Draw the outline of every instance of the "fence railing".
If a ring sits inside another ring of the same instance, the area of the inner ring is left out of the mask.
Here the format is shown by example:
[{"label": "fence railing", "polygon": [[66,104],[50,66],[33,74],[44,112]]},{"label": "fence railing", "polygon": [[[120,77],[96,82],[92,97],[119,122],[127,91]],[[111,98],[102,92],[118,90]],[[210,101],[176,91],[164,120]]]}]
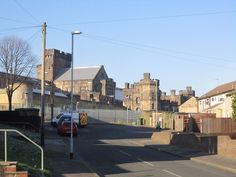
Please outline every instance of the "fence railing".
[{"label": "fence railing", "polygon": [[44,170],[44,155],[43,148],[29,138],[17,130],[11,129],[0,129],[0,132],[4,132],[4,141],[5,157],[5,163],[7,160],[7,132],[13,132],[17,133],[33,144],[40,149],[41,153],[41,170]]}]

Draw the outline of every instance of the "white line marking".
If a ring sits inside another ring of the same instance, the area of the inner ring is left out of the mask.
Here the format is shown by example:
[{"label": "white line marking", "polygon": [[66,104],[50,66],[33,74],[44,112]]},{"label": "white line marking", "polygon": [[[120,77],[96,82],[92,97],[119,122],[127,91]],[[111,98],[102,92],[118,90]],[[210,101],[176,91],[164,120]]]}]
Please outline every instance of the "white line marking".
[{"label": "white line marking", "polygon": [[139,146],[145,146],[142,144],[138,143],[134,141],[130,141],[130,142]]},{"label": "white line marking", "polygon": [[161,170],[163,171],[174,176],[179,177],[183,177],[172,172],[165,169]]},{"label": "white line marking", "polygon": [[137,157],[138,160],[149,165],[150,166],[155,166],[151,163],[143,160],[144,159],[138,158]]},{"label": "white line marking", "polygon": [[132,156],[132,155],[126,152],[122,151],[119,152],[130,157]]}]

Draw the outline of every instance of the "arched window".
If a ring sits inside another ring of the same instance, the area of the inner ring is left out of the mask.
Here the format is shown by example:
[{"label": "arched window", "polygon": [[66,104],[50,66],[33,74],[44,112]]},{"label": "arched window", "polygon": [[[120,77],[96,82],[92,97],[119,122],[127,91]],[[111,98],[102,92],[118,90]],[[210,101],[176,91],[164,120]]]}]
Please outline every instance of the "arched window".
[{"label": "arched window", "polygon": [[136,104],[140,104],[140,97],[136,97]]},{"label": "arched window", "polygon": [[138,106],[136,109],[137,112],[140,112],[141,110]]}]

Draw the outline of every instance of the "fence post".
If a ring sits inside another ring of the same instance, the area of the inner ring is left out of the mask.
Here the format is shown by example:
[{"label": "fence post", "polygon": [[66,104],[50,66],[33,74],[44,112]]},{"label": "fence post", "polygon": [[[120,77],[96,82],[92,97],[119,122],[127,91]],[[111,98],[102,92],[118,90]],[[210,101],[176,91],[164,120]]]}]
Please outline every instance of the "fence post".
[{"label": "fence post", "polygon": [[4,132],[5,136],[5,162],[7,162],[7,131]]}]

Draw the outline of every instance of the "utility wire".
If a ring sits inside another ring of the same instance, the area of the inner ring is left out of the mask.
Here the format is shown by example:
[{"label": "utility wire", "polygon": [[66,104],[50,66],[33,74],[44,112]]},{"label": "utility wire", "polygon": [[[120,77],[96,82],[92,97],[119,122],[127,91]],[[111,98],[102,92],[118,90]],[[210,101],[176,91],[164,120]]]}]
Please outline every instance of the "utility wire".
[{"label": "utility wire", "polygon": [[32,23],[24,21],[13,19],[4,17],[0,17],[1,20],[14,22],[27,24],[31,24],[32,26]]},{"label": "utility wire", "polygon": [[92,37],[92,38],[87,35],[81,35],[81,37],[85,37],[105,42],[120,46],[133,48],[140,51],[144,51],[146,52],[153,53],[165,56],[172,57],[170,58],[175,59],[183,61],[183,60],[188,62],[199,63],[206,65],[217,67],[219,68],[219,67],[227,69],[235,70],[235,68],[230,67],[216,64],[214,63],[209,63],[204,61],[198,60],[200,59],[194,60],[188,58],[188,59],[185,58],[172,55],[161,52],[153,51],[154,50],[149,50],[135,46],[130,45],[126,44],[122,44],[117,42],[106,40],[105,39],[103,40]]},{"label": "utility wire", "polygon": [[41,27],[42,26],[21,26],[23,27],[18,27],[10,28],[0,29],[0,33],[12,31],[21,30],[29,29]]},{"label": "utility wire", "polygon": [[38,19],[37,19],[25,8],[16,0],[13,1],[27,14],[34,20],[37,24],[40,23]]},{"label": "utility wire", "polygon": [[214,12],[196,13],[187,14],[173,15],[160,16],[154,17],[150,17],[132,18],[123,19],[105,20],[97,21],[79,22],[72,23],[60,24],[56,24],[52,26],[61,26],[83,24],[92,24],[109,23],[125,22],[134,21],[139,21],[156,20],[162,19],[177,18],[189,17],[202,16],[216,15],[225,14],[229,14],[236,13],[236,10],[231,10],[227,11],[218,11]]},{"label": "utility wire", "polygon": [[230,60],[222,58],[210,56],[206,56],[197,54],[191,53],[180,51],[175,50],[171,49],[162,48],[154,46],[143,44],[131,42],[127,41],[119,40],[111,38],[109,38],[102,36],[94,35],[83,33],[83,34],[88,36],[91,37],[97,38],[100,39],[104,39],[109,41],[113,41],[115,42],[127,44],[131,45],[145,48],[150,49],[158,50],[171,53],[183,54],[185,55],[197,57],[211,59],[222,61],[229,62],[236,62],[235,60]]},{"label": "utility wire", "polygon": [[72,31],[70,31],[66,29],[59,28],[52,26],[48,25],[47,28],[50,29],[56,30],[62,32],[67,33],[67,34],[71,32]]},{"label": "utility wire", "polygon": [[[223,61],[229,62],[233,62],[235,61],[228,60],[221,58],[205,56],[196,54],[192,54],[184,52],[181,52],[169,49],[165,49],[147,45],[143,44],[139,44],[131,42],[113,39],[102,36],[92,35],[84,33],[80,36],[82,37],[85,37],[93,39],[99,41],[101,41],[109,43],[120,46],[133,48],[137,50],[158,54],[166,56],[180,60],[183,60],[188,62],[192,62],[199,63],[211,66],[219,67],[223,67],[223,68],[235,70],[235,68],[230,67],[226,66],[218,65],[214,63],[209,63],[205,61],[199,60],[199,58],[194,60],[189,58],[187,59],[182,57],[176,56],[169,54],[157,51],[155,50],[162,50],[165,52],[179,53],[192,56],[204,58],[209,58],[218,60]],[[70,31],[65,29],[58,28],[56,27],[50,26],[47,28],[53,29],[58,31],[63,32],[68,34]]]},{"label": "utility wire", "polygon": [[26,42],[30,42],[29,43],[35,40],[39,35],[37,34],[41,34],[41,30],[42,29],[38,30],[34,33],[27,39],[26,38]]}]

